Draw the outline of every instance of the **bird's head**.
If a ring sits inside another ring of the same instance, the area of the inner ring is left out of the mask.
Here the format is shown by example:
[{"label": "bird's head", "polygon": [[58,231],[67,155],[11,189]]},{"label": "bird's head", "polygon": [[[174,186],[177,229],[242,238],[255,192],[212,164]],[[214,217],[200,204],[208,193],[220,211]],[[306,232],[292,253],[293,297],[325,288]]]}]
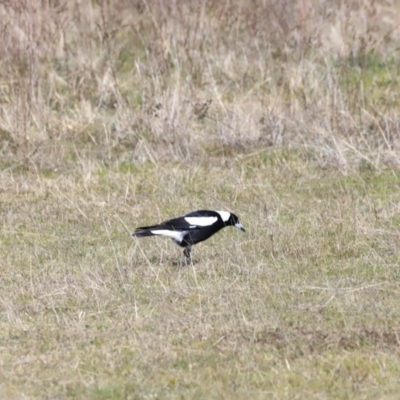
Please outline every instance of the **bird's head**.
[{"label": "bird's head", "polygon": [[238,217],[235,214],[231,213],[226,213],[230,215],[229,216],[225,222],[227,226],[228,225],[234,226],[244,232],[246,232],[245,228],[243,226],[239,221]]}]

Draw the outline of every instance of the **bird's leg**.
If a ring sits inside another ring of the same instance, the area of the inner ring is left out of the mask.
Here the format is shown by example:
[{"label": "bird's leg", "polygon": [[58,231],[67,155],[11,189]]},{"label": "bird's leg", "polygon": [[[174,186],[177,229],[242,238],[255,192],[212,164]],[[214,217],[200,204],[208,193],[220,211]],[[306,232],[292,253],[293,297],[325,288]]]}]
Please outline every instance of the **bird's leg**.
[{"label": "bird's leg", "polygon": [[190,259],[191,246],[186,246],[183,252],[185,256],[189,261]]}]

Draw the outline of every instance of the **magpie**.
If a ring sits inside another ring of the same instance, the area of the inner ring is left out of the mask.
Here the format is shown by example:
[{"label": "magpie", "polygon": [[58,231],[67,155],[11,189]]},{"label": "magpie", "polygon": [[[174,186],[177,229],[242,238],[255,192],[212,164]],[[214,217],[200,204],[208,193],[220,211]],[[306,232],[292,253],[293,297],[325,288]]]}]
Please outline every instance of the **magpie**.
[{"label": "magpie", "polygon": [[169,237],[178,245],[185,248],[183,252],[186,258],[189,259],[192,246],[207,239],[226,226],[234,226],[246,233],[244,228],[235,214],[225,211],[198,210],[190,213],[183,216],[166,221],[158,225],[140,227],[136,229],[132,236],[140,238],[157,235]]}]

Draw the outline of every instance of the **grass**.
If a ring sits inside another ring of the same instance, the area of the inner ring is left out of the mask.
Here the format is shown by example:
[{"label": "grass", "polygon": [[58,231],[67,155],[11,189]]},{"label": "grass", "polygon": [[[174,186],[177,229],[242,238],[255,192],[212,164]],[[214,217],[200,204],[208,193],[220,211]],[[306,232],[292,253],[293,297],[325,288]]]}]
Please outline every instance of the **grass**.
[{"label": "grass", "polygon": [[[66,174],[48,177],[41,174],[3,174],[3,194],[6,186],[9,200],[2,198],[2,339],[3,345],[2,392],[10,397],[23,393],[29,397],[44,396],[110,398],[243,397],[247,394],[253,397],[365,397],[396,393],[398,388],[398,308],[397,299],[399,269],[398,232],[393,225],[399,200],[399,177],[391,171],[365,171],[349,176],[334,172],[318,171],[312,166],[305,166],[298,155],[287,156],[287,164],[266,163],[264,157],[280,158],[280,151],[266,151],[266,154],[227,161],[230,166],[208,165],[162,164],[137,166],[134,171],[118,166],[94,170],[89,176]],[[182,257],[180,249],[164,239],[135,241],[128,234],[140,221],[145,223],[182,212],[189,201],[197,207],[221,208],[220,200],[230,208],[238,210],[248,231],[246,235],[229,229],[194,249],[194,264],[187,267],[175,265]],[[186,179],[195,180],[194,189],[186,193]],[[7,176],[14,183],[7,187]]]},{"label": "grass", "polygon": [[[397,6],[378,2],[348,2],[350,9],[327,1],[313,7],[303,2],[236,2],[173,3],[106,1],[81,3],[71,0],[62,5],[17,2],[1,6],[0,123],[0,271],[0,393],[2,398],[36,398],[157,399],[194,398],[353,399],[398,398],[399,386],[399,277],[400,237],[398,229],[400,196],[398,100],[397,91],[398,39]],[[234,210],[247,230],[246,235],[230,227],[193,249],[193,263],[184,266],[181,249],[163,238],[137,240],[130,236],[135,228],[197,209]]]}]

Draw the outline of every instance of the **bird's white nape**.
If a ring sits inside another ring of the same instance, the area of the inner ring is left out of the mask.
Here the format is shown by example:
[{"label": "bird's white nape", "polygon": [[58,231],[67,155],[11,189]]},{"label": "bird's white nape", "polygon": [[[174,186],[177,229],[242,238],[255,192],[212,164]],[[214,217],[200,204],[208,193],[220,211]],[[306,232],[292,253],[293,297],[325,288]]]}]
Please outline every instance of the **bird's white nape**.
[{"label": "bird's white nape", "polygon": [[216,217],[184,217],[184,218],[188,223],[189,225],[200,226],[210,226],[216,222],[218,218]]},{"label": "bird's white nape", "polygon": [[230,213],[226,211],[217,211],[215,212],[219,213],[223,221],[226,222],[229,220],[231,213]]}]

